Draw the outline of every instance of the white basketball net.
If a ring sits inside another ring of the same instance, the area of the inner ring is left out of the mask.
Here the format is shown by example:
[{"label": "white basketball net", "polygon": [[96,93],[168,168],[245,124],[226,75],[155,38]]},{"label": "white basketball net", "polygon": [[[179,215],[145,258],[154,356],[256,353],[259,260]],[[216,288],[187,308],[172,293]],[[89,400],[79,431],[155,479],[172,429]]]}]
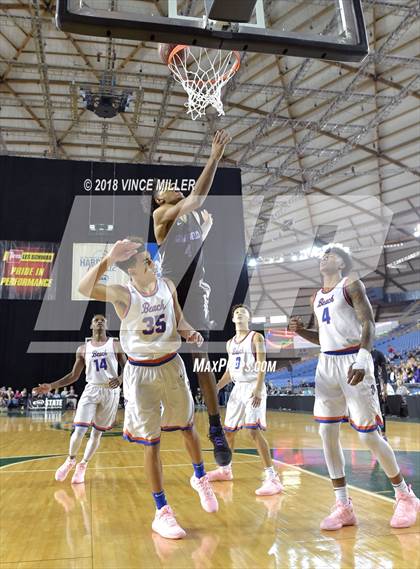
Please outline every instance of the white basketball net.
[{"label": "white basketball net", "polygon": [[205,109],[210,105],[216,109],[219,115],[224,115],[223,104],[221,100],[221,91],[223,87],[236,72],[239,65],[239,55],[231,51],[225,51],[210,49],[184,46],[182,50],[174,55],[168,65],[175,78],[183,87],[187,93],[188,99],[185,105],[193,121],[205,114]]}]

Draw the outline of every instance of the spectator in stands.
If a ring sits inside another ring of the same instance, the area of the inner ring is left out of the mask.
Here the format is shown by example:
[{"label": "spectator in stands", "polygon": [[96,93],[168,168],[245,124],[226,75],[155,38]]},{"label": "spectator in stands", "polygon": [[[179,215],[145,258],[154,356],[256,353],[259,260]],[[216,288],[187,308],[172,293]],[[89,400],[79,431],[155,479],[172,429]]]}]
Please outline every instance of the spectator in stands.
[{"label": "spectator in stands", "polygon": [[26,407],[27,405],[28,397],[28,393],[26,388],[24,388],[21,393],[21,397],[19,403],[20,406]]},{"label": "spectator in stands", "polygon": [[52,394],[52,398],[55,399],[61,399],[61,395],[60,394],[59,389],[54,389]]},{"label": "spectator in stands", "polygon": [[68,392],[67,387],[66,388],[65,386],[61,392],[61,397],[62,399],[66,399],[68,397],[69,393],[69,390]]},{"label": "spectator in stands", "polygon": [[77,408],[76,407],[77,401],[77,395],[74,390],[74,387],[72,386],[71,385],[69,393],[67,397],[67,404],[68,408],[73,409]]},{"label": "spectator in stands", "polygon": [[386,392],[387,396],[393,395],[395,394],[394,389],[390,383],[387,383],[386,386]]},{"label": "spectator in stands", "polygon": [[385,355],[380,351],[374,348],[371,352],[374,365],[374,374],[377,391],[381,412],[383,419],[383,423],[380,428],[385,439],[386,439],[386,402],[387,396],[386,385],[388,382],[388,375]]},{"label": "spectator in stands", "polygon": [[419,364],[416,368],[416,369],[413,376],[413,383],[420,383],[420,367]]},{"label": "spectator in stands", "polygon": [[410,392],[407,387],[403,384],[403,380],[402,379],[398,379],[397,381],[397,385],[396,394],[404,397],[405,396],[410,395]]},{"label": "spectator in stands", "polygon": [[201,408],[204,406],[202,393],[200,388],[198,386],[195,397],[195,401],[197,408]]}]

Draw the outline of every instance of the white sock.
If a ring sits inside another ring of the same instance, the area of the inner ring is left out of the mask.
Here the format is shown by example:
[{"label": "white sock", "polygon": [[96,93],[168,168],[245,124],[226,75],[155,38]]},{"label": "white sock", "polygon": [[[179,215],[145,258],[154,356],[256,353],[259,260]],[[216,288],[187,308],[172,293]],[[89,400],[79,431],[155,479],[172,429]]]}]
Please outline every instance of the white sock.
[{"label": "white sock", "polygon": [[397,490],[403,493],[408,494],[409,494],[409,489],[404,479],[399,483],[397,484],[392,484],[393,487],[395,492],[395,496],[397,494]]},{"label": "white sock", "polygon": [[347,486],[345,485],[346,486],[335,488],[334,488],[336,499],[345,504],[348,504],[349,499],[348,495]]},{"label": "white sock", "polygon": [[102,432],[95,430],[97,429],[92,428],[90,436],[86,446],[85,451],[83,457],[83,462],[87,463],[92,457],[96,451],[99,446],[101,437],[102,436]]},{"label": "white sock", "polygon": [[276,477],[276,472],[273,466],[269,467],[267,467],[264,469],[264,473],[267,479],[272,479]]},{"label": "white sock", "polygon": [[224,472],[230,472],[232,469],[232,463],[227,464],[229,465],[223,466],[221,467]]}]

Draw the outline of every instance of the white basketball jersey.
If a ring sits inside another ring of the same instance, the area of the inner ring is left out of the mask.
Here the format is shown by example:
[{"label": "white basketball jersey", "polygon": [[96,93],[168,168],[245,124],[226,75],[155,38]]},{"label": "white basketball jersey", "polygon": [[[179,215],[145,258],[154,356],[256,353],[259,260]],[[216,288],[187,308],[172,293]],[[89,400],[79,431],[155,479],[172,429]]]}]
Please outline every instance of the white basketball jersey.
[{"label": "white basketball jersey", "polygon": [[235,336],[227,342],[228,360],[228,368],[231,377],[234,382],[251,382],[257,380],[257,373],[256,358],[254,352],[255,350],[252,342],[255,332],[250,331],[242,341],[238,342],[236,341]]},{"label": "white basketball jersey", "polygon": [[321,289],[316,293],[314,301],[314,311],[318,322],[320,346],[322,352],[345,350],[352,347],[357,347],[360,343],[362,329],[357,317],[349,296],[345,288],[347,278],[343,278],[333,289],[328,292]]},{"label": "white basketball jersey", "polygon": [[127,285],[130,293],[130,304],[127,312],[121,323],[120,342],[125,353],[131,358],[137,360],[144,360],[155,359],[177,351],[181,345],[181,339],[177,330],[177,326],[172,294],[164,279],[158,277],[155,290],[152,294],[146,295],[139,292],[131,283]]},{"label": "white basketball jersey", "polygon": [[108,338],[107,342],[100,346],[93,346],[91,340],[86,341],[85,348],[86,382],[90,384],[99,385],[108,384],[109,380],[118,377],[118,361],[114,349],[114,338]]}]

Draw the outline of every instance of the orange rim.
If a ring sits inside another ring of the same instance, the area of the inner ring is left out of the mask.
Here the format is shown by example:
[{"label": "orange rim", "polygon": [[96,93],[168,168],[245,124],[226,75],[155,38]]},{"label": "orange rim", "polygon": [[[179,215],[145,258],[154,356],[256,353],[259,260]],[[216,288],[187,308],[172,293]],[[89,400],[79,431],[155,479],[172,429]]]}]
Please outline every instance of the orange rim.
[{"label": "orange rim", "polygon": [[[235,61],[232,67],[222,76],[222,80],[225,81],[227,80],[237,72],[240,67],[240,52],[232,50],[231,54],[232,53],[235,57]],[[190,47],[200,47],[198,46],[191,46],[180,44],[176,46],[171,52],[168,57],[168,66],[171,64],[175,56],[183,50]],[[205,82],[214,84],[216,82],[213,80],[203,81]],[[185,80],[190,83],[191,81]]]}]

